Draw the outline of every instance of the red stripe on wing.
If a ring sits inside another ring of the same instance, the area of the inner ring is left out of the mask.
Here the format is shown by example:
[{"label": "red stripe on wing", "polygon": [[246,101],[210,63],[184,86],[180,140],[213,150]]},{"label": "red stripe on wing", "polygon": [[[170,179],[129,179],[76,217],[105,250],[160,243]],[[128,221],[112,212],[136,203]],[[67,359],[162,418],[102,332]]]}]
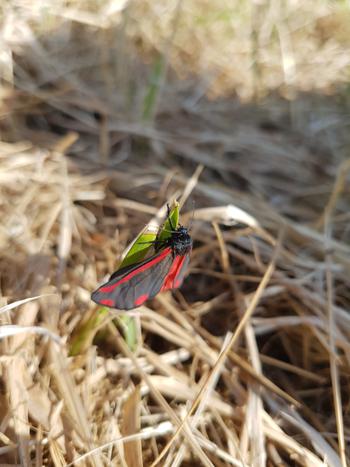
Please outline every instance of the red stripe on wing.
[{"label": "red stripe on wing", "polygon": [[149,294],[143,294],[136,298],[136,300],[134,302],[135,307],[138,306],[142,305],[144,302],[148,300],[149,296]]},{"label": "red stripe on wing", "polygon": [[165,279],[161,291],[177,288],[181,286],[183,279],[189,260],[189,254],[182,256],[177,256],[175,257],[168,274]]},{"label": "red stripe on wing", "polygon": [[157,255],[150,259],[140,264],[139,266],[136,264],[134,269],[129,273],[128,273],[115,283],[108,283],[100,288],[99,287],[99,292],[106,293],[113,291],[116,287],[128,281],[133,277],[148,269],[158,263],[162,261],[168,254],[172,254],[170,246],[163,250]]}]

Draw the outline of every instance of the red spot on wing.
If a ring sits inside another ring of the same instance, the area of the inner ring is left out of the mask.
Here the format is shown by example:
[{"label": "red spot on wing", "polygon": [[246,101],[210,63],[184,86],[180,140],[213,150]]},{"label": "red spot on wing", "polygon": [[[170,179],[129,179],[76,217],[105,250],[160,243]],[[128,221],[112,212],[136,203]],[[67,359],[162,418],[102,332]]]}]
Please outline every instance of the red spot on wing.
[{"label": "red spot on wing", "polygon": [[114,305],[114,301],[110,299],[101,299],[100,301],[99,299],[99,304],[104,305],[111,307],[115,306]]},{"label": "red spot on wing", "polygon": [[119,285],[128,281],[136,275],[141,273],[156,264],[162,261],[169,254],[171,254],[171,247],[166,248],[160,253],[134,269],[128,274],[127,274],[121,279],[115,283],[110,284],[108,283],[100,288],[99,292],[107,293],[112,291]]},{"label": "red spot on wing", "polygon": [[147,294],[142,294],[144,295],[140,295],[135,301],[134,303],[136,307],[137,306],[138,306],[144,303],[149,297],[149,295]]}]

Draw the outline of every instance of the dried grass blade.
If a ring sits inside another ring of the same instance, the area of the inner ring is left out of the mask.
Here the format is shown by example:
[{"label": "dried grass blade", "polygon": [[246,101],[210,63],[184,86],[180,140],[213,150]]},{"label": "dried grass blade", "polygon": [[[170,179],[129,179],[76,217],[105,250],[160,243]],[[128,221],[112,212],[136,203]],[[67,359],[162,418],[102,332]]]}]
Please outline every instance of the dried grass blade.
[{"label": "dried grass blade", "polygon": [[[339,453],[341,461],[343,467],[347,467],[347,463],[345,447],[344,424],[343,418],[342,399],[340,386],[340,382],[338,366],[338,360],[336,344],[335,340],[338,333],[337,332],[334,316],[333,304],[334,302],[334,289],[332,271],[331,267],[332,261],[332,256],[330,251],[327,247],[329,243],[329,239],[331,234],[328,213],[325,219],[325,240],[326,262],[327,267],[326,272],[326,288],[327,298],[329,337],[329,341],[330,351],[329,355],[333,397],[333,401],[335,410],[336,422],[338,437]],[[350,171],[350,159],[348,162],[348,168]]]},{"label": "dried grass blade", "polygon": [[[141,400],[139,387],[136,387],[129,396],[123,407],[123,419],[121,427],[121,433],[125,436],[131,435],[139,432],[141,428],[140,418]],[[142,450],[141,439],[137,439],[124,444],[125,461],[129,467],[143,467]]]},{"label": "dried grass blade", "polygon": [[61,344],[61,340],[59,336],[44,328],[36,326],[31,326],[9,325],[0,326],[0,340],[6,337],[14,336],[25,333],[32,333],[41,335],[49,337],[53,340],[58,344]]},{"label": "dried grass blade", "polygon": [[[50,345],[49,350],[50,350],[51,368],[53,374],[60,393],[67,409],[68,414],[77,433],[85,444],[87,450],[93,449],[92,436],[89,427],[90,426],[87,414],[77,391],[71,374],[68,370],[63,356],[54,345]],[[99,456],[95,455],[92,458],[93,467],[103,467],[103,463]]]},{"label": "dried grass blade", "polygon": [[28,376],[26,364],[21,356],[14,356],[7,365],[5,382],[6,380],[7,391],[9,395],[10,407],[13,414],[14,430],[18,440],[18,448],[20,461],[22,466],[30,467],[31,463],[29,452],[30,429],[28,404],[29,396],[27,390],[27,383],[26,379],[30,381],[32,379]]},{"label": "dried grass blade", "polygon": [[[264,410],[259,388],[250,387],[248,391],[248,404],[246,416],[247,423],[250,429],[247,430],[251,441],[251,452],[250,454],[252,467],[264,467],[266,464],[267,456],[265,448],[265,438],[263,428],[263,414]],[[248,350],[253,367],[257,374],[261,375],[262,373],[261,361],[260,361],[258,348],[252,325],[248,322],[245,329],[245,334]]]},{"label": "dried grass blade", "polygon": [[[155,398],[171,419],[174,424],[179,427],[182,426],[181,421],[166,401],[156,386],[152,382],[151,378],[146,374],[138,364],[136,359],[132,353],[128,348],[123,340],[117,333],[116,329],[110,326],[110,330],[115,336],[124,354],[130,358],[142,377],[145,382],[149,388],[154,398]],[[197,441],[194,437],[193,433],[185,426],[185,432],[187,436],[186,440],[200,459],[204,465],[209,467],[213,467],[213,465],[199,446]]]},{"label": "dried grass blade", "polygon": [[15,308],[24,304],[31,301],[36,300],[43,297],[52,296],[52,295],[56,296],[56,294],[43,294],[41,295],[40,295],[13,302],[0,308],[0,314],[4,313]]}]

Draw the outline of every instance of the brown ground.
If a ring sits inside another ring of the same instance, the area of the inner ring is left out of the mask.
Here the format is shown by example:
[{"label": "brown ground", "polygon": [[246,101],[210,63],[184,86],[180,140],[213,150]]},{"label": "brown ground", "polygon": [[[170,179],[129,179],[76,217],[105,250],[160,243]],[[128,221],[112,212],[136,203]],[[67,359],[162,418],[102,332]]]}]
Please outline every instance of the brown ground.
[{"label": "brown ground", "polygon": [[[349,459],[350,416],[349,411],[350,339],[349,116],[350,7],[344,2],[304,1],[221,2],[213,1],[163,2],[142,0],[125,4],[121,13],[114,2],[21,2],[2,3],[0,117],[0,253],[1,320],[0,335],[0,465],[172,466],[345,466]],[[194,246],[189,273],[181,290],[161,294],[126,319],[109,312],[105,317],[90,300],[90,292],[116,268],[127,245],[175,197],[182,203],[182,223],[190,225]],[[136,349],[130,350],[122,336],[137,327]]]}]

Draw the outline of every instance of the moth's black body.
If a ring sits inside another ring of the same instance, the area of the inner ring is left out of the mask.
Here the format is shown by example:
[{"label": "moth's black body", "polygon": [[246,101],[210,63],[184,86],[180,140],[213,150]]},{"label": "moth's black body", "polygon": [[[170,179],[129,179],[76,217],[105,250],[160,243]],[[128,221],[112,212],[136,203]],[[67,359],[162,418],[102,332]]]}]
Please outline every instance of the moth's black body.
[{"label": "moth's black body", "polygon": [[159,245],[156,249],[158,251],[163,248],[170,246],[172,250],[174,256],[183,256],[190,252],[192,248],[192,239],[188,233],[188,229],[182,226],[179,226],[178,229],[174,230],[169,238],[163,242],[160,247]]}]

